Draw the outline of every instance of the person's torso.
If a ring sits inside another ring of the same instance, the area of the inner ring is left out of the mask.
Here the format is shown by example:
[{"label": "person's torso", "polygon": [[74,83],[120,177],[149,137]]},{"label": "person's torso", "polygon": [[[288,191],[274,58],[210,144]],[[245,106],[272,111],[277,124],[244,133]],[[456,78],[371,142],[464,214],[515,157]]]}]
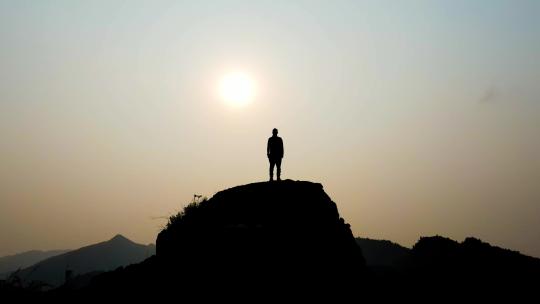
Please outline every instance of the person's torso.
[{"label": "person's torso", "polygon": [[276,156],[281,156],[283,153],[283,143],[281,138],[276,136],[277,137],[270,137],[269,140],[269,146],[270,154]]}]

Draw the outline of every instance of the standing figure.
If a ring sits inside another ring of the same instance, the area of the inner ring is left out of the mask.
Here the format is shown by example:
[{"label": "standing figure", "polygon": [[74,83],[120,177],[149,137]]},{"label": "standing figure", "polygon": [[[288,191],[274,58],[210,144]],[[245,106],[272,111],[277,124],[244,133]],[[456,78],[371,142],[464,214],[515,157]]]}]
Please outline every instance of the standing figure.
[{"label": "standing figure", "polygon": [[283,142],[281,138],[277,136],[278,131],[275,127],[272,132],[273,136],[268,139],[267,148],[267,154],[270,164],[269,172],[270,174],[270,181],[273,181],[273,172],[274,166],[277,166],[277,180],[280,181],[281,167],[281,163],[284,153]]}]

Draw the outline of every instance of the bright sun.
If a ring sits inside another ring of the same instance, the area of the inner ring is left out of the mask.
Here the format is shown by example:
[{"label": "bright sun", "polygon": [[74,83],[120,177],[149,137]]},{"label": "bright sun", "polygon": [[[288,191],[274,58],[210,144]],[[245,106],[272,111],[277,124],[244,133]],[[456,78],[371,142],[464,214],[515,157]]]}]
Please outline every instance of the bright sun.
[{"label": "bright sun", "polygon": [[255,87],[254,82],[250,76],[244,73],[236,72],[225,75],[221,80],[219,87],[221,97],[229,104],[235,106],[242,106],[247,104],[251,102],[255,95]]}]

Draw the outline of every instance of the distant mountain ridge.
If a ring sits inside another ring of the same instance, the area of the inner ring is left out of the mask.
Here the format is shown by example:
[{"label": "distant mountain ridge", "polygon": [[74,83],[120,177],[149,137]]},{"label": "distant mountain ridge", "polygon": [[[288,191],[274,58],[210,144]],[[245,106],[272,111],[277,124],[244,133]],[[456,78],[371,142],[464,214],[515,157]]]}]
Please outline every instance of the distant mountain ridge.
[{"label": "distant mountain ridge", "polygon": [[6,256],[0,257],[0,279],[4,278],[12,272],[18,269],[23,269],[48,258],[54,256],[68,252],[69,250],[50,250],[46,251],[40,250],[33,250]]},{"label": "distant mountain ridge", "polygon": [[135,243],[121,235],[117,235],[110,240],[87,246],[58,255],[46,259],[22,270],[17,273],[17,276],[26,282],[37,281],[41,281],[53,286],[59,286],[65,282],[66,270],[71,270],[73,277],[92,272],[107,271],[113,270],[121,266],[126,266],[130,264],[138,263],[155,254],[155,244],[143,245]]}]

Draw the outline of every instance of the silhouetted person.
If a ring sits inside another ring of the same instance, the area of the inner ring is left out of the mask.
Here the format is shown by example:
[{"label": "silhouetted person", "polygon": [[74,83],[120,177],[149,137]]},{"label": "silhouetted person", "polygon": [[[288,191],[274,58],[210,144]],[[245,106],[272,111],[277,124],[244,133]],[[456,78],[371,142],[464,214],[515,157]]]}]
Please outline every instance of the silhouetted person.
[{"label": "silhouetted person", "polygon": [[277,166],[277,181],[282,180],[280,179],[281,169],[281,163],[284,153],[283,142],[281,138],[277,136],[278,131],[275,127],[272,132],[273,136],[268,139],[267,148],[267,154],[270,164],[269,172],[270,174],[270,181],[273,181],[273,172],[274,166]]}]

